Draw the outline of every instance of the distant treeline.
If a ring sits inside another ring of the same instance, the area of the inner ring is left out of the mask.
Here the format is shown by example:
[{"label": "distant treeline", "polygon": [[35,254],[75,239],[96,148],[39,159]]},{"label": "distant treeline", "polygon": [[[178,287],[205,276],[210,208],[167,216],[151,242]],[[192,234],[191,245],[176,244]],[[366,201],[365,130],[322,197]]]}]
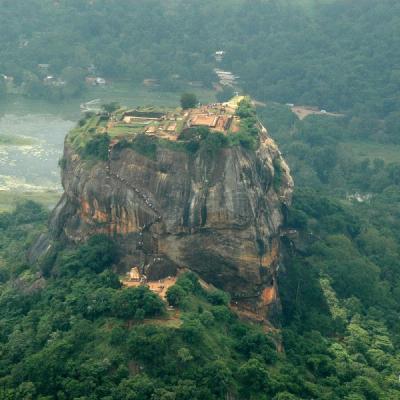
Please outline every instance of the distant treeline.
[{"label": "distant treeline", "polygon": [[209,87],[217,79],[212,70],[218,65],[213,54],[218,50],[224,50],[226,54],[218,66],[231,71],[240,76],[240,86],[258,99],[311,104],[331,110],[344,110],[379,118],[398,115],[400,107],[400,70],[398,66],[400,59],[400,4],[395,0],[339,0],[326,3],[310,2],[308,6],[294,0],[256,1],[243,0],[233,1],[155,0],[99,0],[95,2],[71,0],[32,0],[28,2],[14,2],[1,0],[0,32],[4,45],[0,50],[0,72],[14,77],[16,83],[25,82],[27,92],[33,94],[40,91],[36,85],[47,72],[39,69],[37,64],[50,64],[49,73],[74,82],[69,94],[74,94],[80,89],[77,83],[88,72],[87,67],[94,66],[91,73],[114,79],[126,79],[139,82],[149,78],[158,79],[162,89],[179,90],[179,81],[197,81]]}]

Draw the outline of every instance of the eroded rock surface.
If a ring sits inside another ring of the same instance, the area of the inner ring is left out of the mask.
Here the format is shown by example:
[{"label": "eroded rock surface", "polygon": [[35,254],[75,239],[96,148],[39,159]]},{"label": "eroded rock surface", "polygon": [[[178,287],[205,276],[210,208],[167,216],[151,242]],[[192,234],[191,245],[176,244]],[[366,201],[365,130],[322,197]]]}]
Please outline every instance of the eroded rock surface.
[{"label": "eroded rock surface", "polygon": [[62,183],[65,191],[52,216],[50,224],[53,239],[63,238],[73,242],[82,242],[97,233],[117,234],[125,255],[119,270],[127,270],[134,265],[143,265],[149,278],[158,279],[171,274],[178,268],[188,268],[199,274],[205,281],[229,292],[235,304],[241,307],[251,309],[262,314],[279,304],[275,276],[280,254],[279,245],[280,228],[283,221],[283,210],[290,201],[293,185],[289,170],[276,145],[264,130],[260,133],[261,139],[258,151],[251,151],[238,146],[224,148],[213,154],[200,151],[195,154],[158,146],[155,160],[146,157],[129,148],[111,150],[109,163],[101,161],[88,166],[66,143],[64,154],[65,167],[62,173]]}]

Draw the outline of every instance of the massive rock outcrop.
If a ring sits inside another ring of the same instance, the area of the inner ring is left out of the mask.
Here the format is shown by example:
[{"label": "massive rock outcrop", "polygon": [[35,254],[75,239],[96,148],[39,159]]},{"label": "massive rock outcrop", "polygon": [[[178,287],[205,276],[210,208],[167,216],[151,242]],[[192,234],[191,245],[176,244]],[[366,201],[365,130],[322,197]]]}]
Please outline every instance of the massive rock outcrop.
[{"label": "massive rock outcrop", "polygon": [[264,128],[260,131],[260,146],[255,152],[239,146],[225,147],[212,154],[200,151],[194,154],[173,149],[169,146],[158,146],[154,158],[148,158],[129,148],[116,147],[110,151],[109,161],[87,164],[66,141],[64,152],[65,163],[62,173],[62,182],[65,192],[52,214],[50,229],[52,239],[65,239],[71,242],[80,242],[97,233],[105,233],[116,236],[121,244],[124,256],[121,265],[115,267],[121,271],[130,269],[134,265],[141,265],[149,279],[158,279],[171,274],[182,268],[193,270],[205,281],[229,292],[233,302],[238,308],[256,312],[262,317],[279,303],[275,276],[280,257],[280,228],[283,221],[283,209],[290,202],[293,184],[289,170],[277,147]]}]

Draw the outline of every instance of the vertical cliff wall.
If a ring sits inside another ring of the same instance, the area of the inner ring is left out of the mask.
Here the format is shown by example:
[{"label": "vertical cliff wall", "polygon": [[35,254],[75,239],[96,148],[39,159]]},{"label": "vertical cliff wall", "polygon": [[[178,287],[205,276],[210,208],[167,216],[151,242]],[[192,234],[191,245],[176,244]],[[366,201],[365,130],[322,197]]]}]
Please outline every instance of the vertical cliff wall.
[{"label": "vertical cliff wall", "polygon": [[260,146],[256,151],[248,150],[240,146],[224,147],[215,152],[199,151],[194,154],[158,145],[154,159],[148,158],[129,148],[116,147],[110,148],[108,161],[91,163],[82,160],[66,140],[62,183],[65,191],[51,218],[50,228],[53,239],[61,239],[73,242],[80,242],[97,233],[106,233],[117,237],[124,254],[119,270],[128,270],[134,265],[139,265],[150,279],[158,279],[170,275],[183,268],[187,268],[196,272],[207,282],[230,293],[234,305],[264,317],[265,313],[279,303],[275,277],[280,255],[280,228],[283,221],[283,210],[290,202],[293,185],[289,170],[276,145],[263,129],[260,133]]}]

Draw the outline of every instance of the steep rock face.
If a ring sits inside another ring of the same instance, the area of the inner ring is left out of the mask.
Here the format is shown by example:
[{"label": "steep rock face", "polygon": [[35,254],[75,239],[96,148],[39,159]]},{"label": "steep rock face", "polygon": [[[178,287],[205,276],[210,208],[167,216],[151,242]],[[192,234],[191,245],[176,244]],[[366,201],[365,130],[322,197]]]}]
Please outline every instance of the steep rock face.
[{"label": "steep rock face", "polygon": [[109,162],[99,162],[89,166],[66,143],[64,153],[66,164],[62,174],[62,183],[65,191],[51,218],[50,229],[53,239],[63,238],[73,242],[80,242],[97,233],[117,235],[123,248],[124,257],[119,269],[126,270],[135,265],[142,265],[147,276],[156,280],[171,274],[180,268],[188,268],[196,272],[206,281],[231,293],[233,301],[239,307],[258,312],[263,318],[269,305],[277,305],[276,270],[279,260],[279,239],[284,207],[290,202],[293,184],[288,168],[277,147],[264,130],[260,133],[261,141],[257,151],[250,151],[238,146],[224,148],[213,154],[200,151],[193,155],[186,152],[158,146],[155,159],[148,158],[129,148],[111,150]]}]

